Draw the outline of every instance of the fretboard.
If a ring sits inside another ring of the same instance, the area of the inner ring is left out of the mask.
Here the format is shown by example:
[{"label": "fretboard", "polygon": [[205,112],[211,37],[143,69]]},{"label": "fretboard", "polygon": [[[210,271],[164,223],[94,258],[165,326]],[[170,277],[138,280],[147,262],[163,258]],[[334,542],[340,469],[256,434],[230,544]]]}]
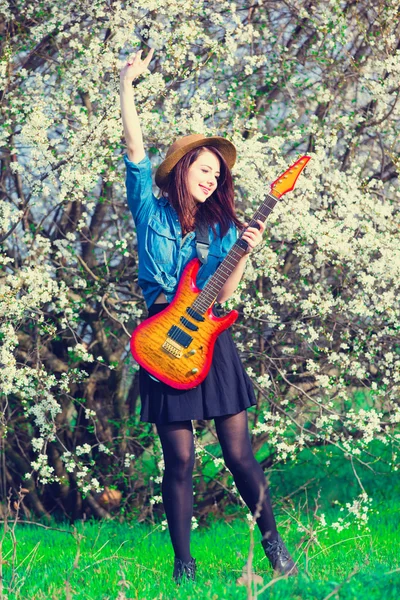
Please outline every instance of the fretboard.
[{"label": "fretboard", "polygon": [[[199,314],[204,314],[207,310],[214,302],[223,286],[237,265],[239,261],[245,253],[247,249],[247,243],[240,236],[233,245],[225,258],[211,277],[201,292],[197,297],[192,306]],[[260,220],[264,222],[268,217],[279,199],[269,194],[268,194],[249,222],[249,227],[257,226],[257,221]]]}]

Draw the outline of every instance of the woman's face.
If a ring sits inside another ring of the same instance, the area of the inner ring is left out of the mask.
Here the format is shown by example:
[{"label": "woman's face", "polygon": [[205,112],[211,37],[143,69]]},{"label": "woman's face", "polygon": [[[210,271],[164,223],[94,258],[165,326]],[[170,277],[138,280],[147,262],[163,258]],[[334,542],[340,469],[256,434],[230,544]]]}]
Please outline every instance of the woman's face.
[{"label": "woman's face", "polygon": [[217,156],[213,152],[204,149],[198,157],[190,166],[188,170],[187,180],[188,190],[196,203],[202,203],[210,197],[217,187],[218,182],[218,178],[220,175],[220,162]]}]

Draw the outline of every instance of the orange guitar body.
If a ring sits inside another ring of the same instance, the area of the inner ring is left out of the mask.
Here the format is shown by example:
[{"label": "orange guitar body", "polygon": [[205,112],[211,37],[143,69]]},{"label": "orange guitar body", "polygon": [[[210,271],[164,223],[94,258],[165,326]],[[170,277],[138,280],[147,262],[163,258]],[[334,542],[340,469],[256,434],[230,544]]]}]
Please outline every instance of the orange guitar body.
[{"label": "orange guitar body", "polygon": [[[235,309],[223,317],[214,316],[211,305],[202,316],[202,320],[197,320],[186,311],[193,303],[201,291],[196,285],[196,276],[201,264],[198,259],[193,259],[187,264],[180,280],[176,294],[173,300],[164,310],[142,322],[133,332],[130,343],[131,352],[136,361],[157,379],[177,389],[190,389],[200,384],[208,373],[211,365],[215,340],[220,333],[234,323],[239,315]],[[171,331],[174,327],[179,329],[183,334],[185,340],[192,339],[184,349],[180,344],[174,347],[174,341],[171,337]],[[185,322],[191,324],[186,327]]]}]

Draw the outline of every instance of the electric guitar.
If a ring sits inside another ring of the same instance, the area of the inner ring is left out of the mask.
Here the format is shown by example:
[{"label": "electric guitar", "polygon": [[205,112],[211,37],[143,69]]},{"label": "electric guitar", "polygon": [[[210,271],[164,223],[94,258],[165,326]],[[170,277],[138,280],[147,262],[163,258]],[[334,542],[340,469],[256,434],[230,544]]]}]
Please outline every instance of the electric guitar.
[{"label": "electric guitar", "polygon": [[[240,236],[202,290],[196,287],[196,276],[201,264],[197,258],[193,259],[186,265],[178,285],[177,291],[171,303],[164,310],[142,322],[133,332],[130,342],[131,352],[135,360],[155,378],[177,389],[189,389],[197,386],[204,380],[210,369],[215,341],[218,335],[235,322],[239,314],[235,309],[220,318],[211,311],[219,292],[247,249],[247,243]],[[293,189],[298,177],[310,159],[308,156],[302,156],[272,184],[270,192],[249,222],[249,226],[257,226],[257,220],[265,221],[281,197]]]}]

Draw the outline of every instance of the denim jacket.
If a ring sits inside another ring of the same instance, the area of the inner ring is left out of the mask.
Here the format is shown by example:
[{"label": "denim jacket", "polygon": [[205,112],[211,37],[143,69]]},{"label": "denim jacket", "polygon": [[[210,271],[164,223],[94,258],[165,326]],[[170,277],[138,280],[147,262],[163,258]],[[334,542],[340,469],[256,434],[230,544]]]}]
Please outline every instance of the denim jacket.
[{"label": "denim jacket", "polygon": [[[182,241],[182,232],[177,213],[166,198],[156,198],[152,191],[151,163],[147,155],[139,163],[133,163],[125,153],[127,201],[136,226],[139,261],[138,283],[142,290],[147,307],[151,306],[161,292],[164,292],[168,303],[173,299],[184,268],[189,261],[197,256],[194,232],[189,232]],[[233,223],[224,238],[214,235],[210,226],[209,231],[210,246],[207,263],[201,266],[198,273],[196,284],[201,290],[220,264],[237,238],[237,227]],[[219,235],[219,224],[216,229]]]}]

